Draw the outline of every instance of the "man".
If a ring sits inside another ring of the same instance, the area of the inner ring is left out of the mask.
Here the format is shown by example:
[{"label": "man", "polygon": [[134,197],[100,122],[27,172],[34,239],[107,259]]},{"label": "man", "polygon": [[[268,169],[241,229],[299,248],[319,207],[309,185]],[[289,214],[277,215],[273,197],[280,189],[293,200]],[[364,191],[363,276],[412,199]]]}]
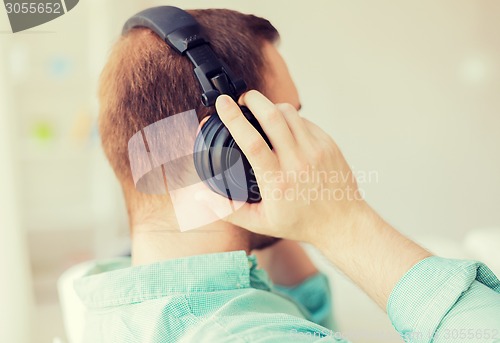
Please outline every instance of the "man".
[{"label": "man", "polygon": [[[76,287],[89,312],[85,336],[87,342],[195,342],[282,341],[275,332],[286,323],[294,330],[296,326],[313,325],[316,332],[329,332],[326,328],[310,323],[306,319],[331,328],[330,292],[325,276],[319,273],[300,246],[295,242],[253,233],[235,225],[220,220],[186,233],[180,233],[170,195],[143,194],[134,187],[127,147],[129,139],[143,128],[162,119],[194,108],[202,122],[211,112],[200,104],[200,90],[189,61],[174,52],[148,29],[134,29],[117,42],[102,73],[100,88],[100,131],[104,150],[122,186],[128,211],[132,238],[132,262],[126,259],[100,263],[88,272],[88,276],[78,281]],[[284,62],[274,45],[280,36],[268,20],[223,9],[189,11],[204,28],[216,53],[228,64],[235,74],[243,78],[250,88],[260,90],[276,103],[292,103],[298,109],[300,105],[297,91]],[[178,131],[170,149],[172,154],[177,149],[185,148],[188,132]],[[184,172],[179,168],[178,178],[184,178]]]},{"label": "man", "polygon": [[[255,51],[262,51],[269,66],[262,85],[250,85],[266,94],[253,90],[246,93],[238,100],[253,112],[272,145],[272,150],[245,118],[232,99],[223,95],[216,100],[217,112],[254,168],[262,195],[262,203],[246,204],[220,222],[212,224],[222,228],[220,233],[211,232],[220,242],[187,237],[195,234],[177,235],[168,217],[162,219],[169,202],[160,197],[130,197],[131,188],[123,182],[133,229],[140,234],[134,235],[134,263],[146,265],[99,274],[99,267],[77,283],[77,288],[86,304],[92,309],[88,329],[89,341],[162,342],[283,342],[288,340],[303,342],[339,342],[341,336],[306,319],[323,311],[311,298],[302,304],[310,310],[298,311],[296,305],[272,292],[272,286],[255,267],[255,258],[246,256],[248,250],[274,240],[266,236],[250,236],[242,227],[256,233],[312,243],[357,284],[381,307],[386,309],[394,326],[407,342],[500,342],[500,282],[484,264],[474,261],[449,260],[436,257],[402,235],[380,217],[364,200],[357,197],[357,185],[350,169],[334,141],[321,129],[298,115],[298,99],[283,62],[273,47],[264,41]],[[124,112],[134,101],[116,101],[116,93],[126,99],[137,90],[145,91],[140,108],[131,108],[136,112],[146,105],[165,116],[161,106],[164,93],[158,93],[156,82],[163,82],[147,67],[154,64],[154,56],[148,48],[140,52],[131,50],[122,60],[122,66],[141,56],[149,61],[134,70],[132,80],[139,75],[148,75],[150,82],[138,84],[118,73],[114,82],[103,76],[104,88],[115,83],[114,92],[102,94],[109,97],[110,106]],[[114,164],[112,158],[123,153],[127,135],[115,137],[110,134],[125,126],[123,117],[116,115],[108,130],[102,129],[104,146],[116,148],[107,151],[120,179],[120,163]],[[300,174],[311,170],[325,176],[331,172],[343,176],[336,181],[315,177],[300,181],[284,179],[279,175]],[[246,251],[176,258],[180,255],[241,249],[241,244],[234,246],[226,235],[228,231],[247,247]],[[222,198],[211,193],[205,193],[201,198],[214,213],[220,210]],[[276,192],[290,192],[321,192],[323,196],[312,198],[271,196]],[[300,300],[302,287],[320,289],[314,281],[318,274],[313,274],[307,281],[288,294]],[[128,116],[137,130],[149,122]],[[175,247],[193,243],[186,254]],[[206,26],[210,21],[203,21],[204,12],[198,12],[198,19]],[[284,241],[296,250],[297,256],[302,253],[298,247]],[[305,258],[305,270],[314,271]],[[206,247],[204,243],[213,243],[216,248]],[[298,273],[296,281],[303,279],[303,273]],[[175,108],[179,113],[189,108]],[[285,101],[293,105],[274,104]],[[103,267],[109,270],[114,266],[108,264]],[[116,64],[110,70],[121,70]],[[258,240],[258,245],[247,245]],[[246,76],[240,66],[241,75]]]}]

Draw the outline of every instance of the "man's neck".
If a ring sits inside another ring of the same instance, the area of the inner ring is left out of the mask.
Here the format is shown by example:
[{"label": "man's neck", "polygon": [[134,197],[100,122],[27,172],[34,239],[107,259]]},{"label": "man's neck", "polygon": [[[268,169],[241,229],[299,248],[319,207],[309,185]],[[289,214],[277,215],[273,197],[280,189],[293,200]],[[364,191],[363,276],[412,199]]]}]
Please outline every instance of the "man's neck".
[{"label": "man's neck", "polygon": [[211,224],[201,229],[184,232],[166,225],[150,224],[146,223],[134,226],[132,236],[132,264],[137,265],[148,264],[165,260],[197,255],[240,250],[245,250],[248,254],[250,251],[250,245],[247,232],[241,229],[222,222]]}]

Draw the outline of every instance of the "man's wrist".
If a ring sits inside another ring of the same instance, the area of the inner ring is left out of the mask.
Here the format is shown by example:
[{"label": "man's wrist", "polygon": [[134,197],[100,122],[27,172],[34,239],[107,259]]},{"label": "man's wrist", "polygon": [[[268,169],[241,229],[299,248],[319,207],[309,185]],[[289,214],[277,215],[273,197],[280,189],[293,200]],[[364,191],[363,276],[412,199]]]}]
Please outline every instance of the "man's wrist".
[{"label": "man's wrist", "polygon": [[362,229],[367,233],[366,230],[373,229],[376,225],[380,225],[383,221],[377,213],[364,201],[354,201],[347,206],[337,209],[337,211],[332,211],[332,215],[318,226],[318,230],[313,231],[309,242],[322,251],[338,247],[345,247],[353,241]]},{"label": "man's wrist", "polygon": [[324,231],[322,240],[316,238],[315,245],[329,260],[347,276],[365,291],[382,309],[386,308],[387,300],[393,288],[401,277],[414,265],[431,254],[401,234],[390,225],[366,203],[359,206],[353,206],[346,214],[344,222],[332,226],[330,231]]}]

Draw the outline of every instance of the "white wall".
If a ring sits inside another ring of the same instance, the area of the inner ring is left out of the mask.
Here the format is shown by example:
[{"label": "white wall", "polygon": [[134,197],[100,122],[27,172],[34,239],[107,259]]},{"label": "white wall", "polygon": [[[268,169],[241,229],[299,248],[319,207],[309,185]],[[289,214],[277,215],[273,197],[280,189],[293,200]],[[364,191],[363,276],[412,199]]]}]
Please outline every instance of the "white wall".
[{"label": "white wall", "polygon": [[[15,189],[17,181],[15,175],[16,169],[14,163],[12,141],[11,137],[12,127],[11,114],[9,104],[9,89],[4,82],[6,74],[2,64],[0,64],[0,190],[0,273],[1,277],[0,288],[0,342],[6,342],[27,343],[31,341],[31,331],[26,328],[30,327],[32,318],[33,296],[31,281],[29,270],[28,253],[25,240],[25,234],[21,227],[19,220],[20,211],[18,207],[18,200]],[[0,40],[0,49],[3,44]]]}]

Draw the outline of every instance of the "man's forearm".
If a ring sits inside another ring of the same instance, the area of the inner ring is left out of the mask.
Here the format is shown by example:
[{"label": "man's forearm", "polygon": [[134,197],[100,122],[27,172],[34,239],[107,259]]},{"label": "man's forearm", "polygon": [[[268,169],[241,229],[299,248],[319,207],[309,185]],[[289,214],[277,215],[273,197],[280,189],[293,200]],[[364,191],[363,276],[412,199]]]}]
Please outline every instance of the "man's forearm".
[{"label": "man's forearm", "polygon": [[346,223],[342,231],[332,235],[326,227],[322,230],[313,243],[346,275],[367,293],[381,308],[385,310],[388,298],[393,288],[403,275],[414,265],[431,254],[414,242],[405,237],[386,222],[370,207],[366,205],[361,207],[352,213],[350,221]]}]

